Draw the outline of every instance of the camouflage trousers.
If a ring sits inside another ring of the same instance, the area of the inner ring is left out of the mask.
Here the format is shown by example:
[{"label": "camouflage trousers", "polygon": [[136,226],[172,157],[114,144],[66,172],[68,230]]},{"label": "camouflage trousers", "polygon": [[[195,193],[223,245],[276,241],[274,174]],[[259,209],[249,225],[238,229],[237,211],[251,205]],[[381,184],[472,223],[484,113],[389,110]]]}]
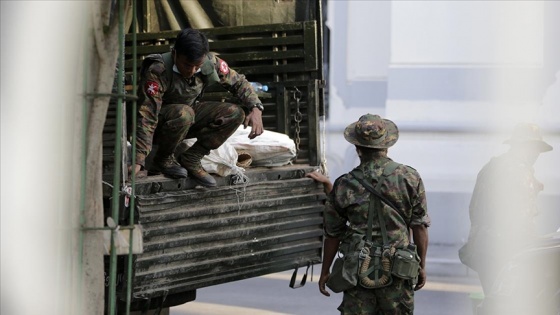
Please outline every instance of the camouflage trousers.
[{"label": "camouflage trousers", "polygon": [[412,315],[414,308],[414,294],[412,281],[393,277],[393,282],[389,286],[377,289],[367,289],[360,286],[344,291],[343,301],[338,308],[342,315]]},{"label": "camouflage trousers", "polygon": [[154,144],[158,144],[158,150],[155,156],[164,157],[173,154],[178,144],[183,140],[187,138],[197,138],[197,142],[208,151],[220,147],[237,129],[243,122],[245,118],[245,114],[242,108],[236,104],[220,102],[198,102],[190,107],[183,104],[166,104],[162,106],[158,118],[158,125],[155,131],[154,138]]}]

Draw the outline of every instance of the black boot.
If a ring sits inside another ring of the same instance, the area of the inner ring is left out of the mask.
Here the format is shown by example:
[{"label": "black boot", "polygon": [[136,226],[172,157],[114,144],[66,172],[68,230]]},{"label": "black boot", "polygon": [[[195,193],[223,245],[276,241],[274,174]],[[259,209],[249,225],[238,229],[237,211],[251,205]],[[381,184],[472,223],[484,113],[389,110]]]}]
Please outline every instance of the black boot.
[{"label": "black boot", "polygon": [[161,158],[157,156],[154,159],[152,169],[150,170],[150,174],[157,174],[162,173],[167,176],[173,178],[185,178],[188,176],[186,168],[181,167],[173,155],[166,156],[168,157]]},{"label": "black boot", "polygon": [[179,160],[180,163],[188,172],[189,177],[193,178],[200,184],[207,187],[215,187],[217,184],[215,178],[205,171],[201,164],[201,159],[211,151],[205,148],[197,142],[193,146],[181,154]]}]

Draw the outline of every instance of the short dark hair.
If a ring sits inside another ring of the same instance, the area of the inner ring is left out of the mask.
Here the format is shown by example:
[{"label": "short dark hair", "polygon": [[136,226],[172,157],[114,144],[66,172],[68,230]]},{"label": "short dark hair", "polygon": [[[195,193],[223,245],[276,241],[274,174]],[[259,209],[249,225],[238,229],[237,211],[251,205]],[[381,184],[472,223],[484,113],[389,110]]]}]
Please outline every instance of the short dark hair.
[{"label": "short dark hair", "polygon": [[197,30],[189,28],[185,28],[177,36],[174,46],[174,50],[175,50],[177,54],[183,55],[192,61],[198,60],[205,56],[209,51],[209,46],[207,37],[204,34]]}]

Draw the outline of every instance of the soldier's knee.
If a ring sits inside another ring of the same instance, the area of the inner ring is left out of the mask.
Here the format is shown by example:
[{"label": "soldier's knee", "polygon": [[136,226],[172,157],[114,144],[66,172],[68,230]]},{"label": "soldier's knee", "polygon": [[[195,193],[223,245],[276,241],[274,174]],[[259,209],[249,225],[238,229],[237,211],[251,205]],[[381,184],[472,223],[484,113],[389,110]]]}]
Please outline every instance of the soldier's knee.
[{"label": "soldier's knee", "polygon": [[237,105],[229,103],[223,103],[228,106],[222,106],[220,109],[216,111],[215,116],[213,121],[210,125],[213,127],[220,127],[220,128],[228,126],[235,126],[235,128],[241,124],[245,119],[245,113],[241,107]]},{"label": "soldier's knee", "polygon": [[231,117],[236,123],[240,124],[244,121],[245,117],[245,113],[243,109],[239,106],[235,104],[229,104],[229,106],[227,109],[227,115],[224,115]]},{"label": "soldier's knee", "polygon": [[188,128],[194,123],[195,119],[195,115],[194,111],[191,107],[185,106],[177,107],[177,110],[171,115],[169,120],[165,122],[165,127],[174,130],[179,129]]}]

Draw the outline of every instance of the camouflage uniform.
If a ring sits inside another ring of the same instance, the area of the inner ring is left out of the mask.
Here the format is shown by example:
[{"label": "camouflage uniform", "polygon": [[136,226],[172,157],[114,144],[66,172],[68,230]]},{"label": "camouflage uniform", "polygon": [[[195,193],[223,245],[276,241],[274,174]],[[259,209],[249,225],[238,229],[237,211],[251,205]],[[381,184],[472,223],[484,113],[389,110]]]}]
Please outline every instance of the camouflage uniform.
[{"label": "camouflage uniform", "polygon": [[515,255],[529,246],[537,237],[533,220],[538,213],[537,208],[537,194],[543,190],[543,185],[535,178],[533,165],[541,153],[550,151],[554,148],[543,140],[539,127],[532,123],[521,123],[516,125],[511,138],[503,142],[512,146],[509,151],[497,157],[492,158],[479,172],[469,208],[471,226],[467,243],[458,251],[462,262],[477,271],[485,294],[489,294],[493,284],[501,270]]},{"label": "camouflage uniform", "polygon": [[537,214],[537,194],[543,189],[543,185],[534,177],[534,168],[521,162],[506,153],[498,157],[492,158],[479,173],[470,204],[470,212],[471,228],[468,241],[478,255],[475,259],[480,264],[473,266],[478,273],[485,292],[489,292],[491,286],[503,265],[516,253],[535,239],[533,219]]},{"label": "camouflage uniform", "polygon": [[[137,142],[136,163],[144,167],[146,157],[152,149],[152,141],[159,145],[157,156],[164,157],[173,154],[178,144],[185,138],[197,138],[197,143],[201,144],[207,151],[217,148],[229,138],[244,120],[245,116],[244,110],[235,104],[220,102],[197,102],[198,98],[209,83],[209,78],[213,73],[204,74],[202,70],[198,72],[190,79],[186,79],[171,69],[165,69],[165,65],[162,55],[149,55],[143,62],[139,90],[139,105],[137,125]],[[244,76],[229,68],[227,63],[210,52],[205,63],[211,63],[213,72],[218,75],[220,85],[235,95],[248,111],[256,104],[261,102]],[[171,82],[168,78],[168,71],[173,71]]]},{"label": "camouflage uniform", "polygon": [[[397,169],[385,179],[380,192],[393,203],[404,215],[404,223],[397,211],[383,203],[389,243],[394,246],[405,246],[409,244],[408,233],[409,227],[422,224],[429,226],[430,222],[427,213],[427,206],[422,179],[416,170],[406,165],[399,165]],[[343,243],[357,233],[365,236],[367,228],[370,194],[354,177],[348,174],[344,174],[335,181],[333,188],[327,199],[324,215],[325,232],[327,236],[337,238]],[[391,286],[377,289],[366,289],[359,286],[345,291],[342,303],[338,309],[343,314],[413,314],[414,299],[413,282],[394,277]],[[381,155],[371,160],[362,163],[357,167],[363,171],[365,180],[373,181],[373,187],[381,176],[386,165],[392,160],[387,157]],[[374,245],[380,246],[383,242],[379,222],[374,219],[372,229],[372,237]]]}]

